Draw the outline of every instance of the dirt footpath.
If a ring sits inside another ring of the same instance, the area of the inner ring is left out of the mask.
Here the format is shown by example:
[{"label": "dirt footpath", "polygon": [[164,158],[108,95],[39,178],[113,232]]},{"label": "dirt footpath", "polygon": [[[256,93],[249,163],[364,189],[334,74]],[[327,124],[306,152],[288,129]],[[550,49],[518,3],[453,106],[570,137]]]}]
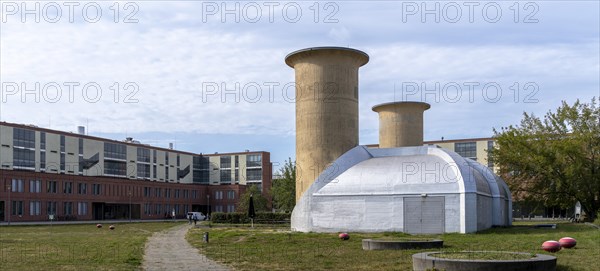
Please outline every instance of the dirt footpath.
[{"label": "dirt footpath", "polygon": [[201,254],[185,240],[185,236],[191,225],[184,224],[164,231],[153,234],[146,243],[142,269],[147,271],[162,270],[193,270],[228,271],[230,269],[215,262],[207,258]]}]

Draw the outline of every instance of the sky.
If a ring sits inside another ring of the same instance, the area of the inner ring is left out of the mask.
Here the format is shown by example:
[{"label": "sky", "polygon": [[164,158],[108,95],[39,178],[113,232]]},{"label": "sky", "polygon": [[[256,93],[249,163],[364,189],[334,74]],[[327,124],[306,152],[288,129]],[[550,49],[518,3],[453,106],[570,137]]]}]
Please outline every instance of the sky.
[{"label": "sky", "polygon": [[359,70],[359,123],[360,145],[378,142],[378,118],[371,108],[377,104],[395,101],[422,101],[432,104],[424,117],[425,140],[451,139],[493,136],[493,129],[518,124],[524,111],[540,116],[566,102],[571,103],[578,99],[588,102],[600,95],[600,6],[598,1],[476,1],[462,2],[440,1],[298,1],[294,2],[192,1],[67,1],[3,1],[0,28],[0,79],[1,83],[0,120],[74,132],[79,125],[86,126],[88,134],[119,140],[130,137],[147,144],[164,147],[173,142],[176,149],[199,153],[254,151],[268,151],[276,168],[295,155],[295,110],[293,84],[295,71],[284,63],[285,56],[298,49],[321,46],[351,47],[366,52],[371,60]]}]

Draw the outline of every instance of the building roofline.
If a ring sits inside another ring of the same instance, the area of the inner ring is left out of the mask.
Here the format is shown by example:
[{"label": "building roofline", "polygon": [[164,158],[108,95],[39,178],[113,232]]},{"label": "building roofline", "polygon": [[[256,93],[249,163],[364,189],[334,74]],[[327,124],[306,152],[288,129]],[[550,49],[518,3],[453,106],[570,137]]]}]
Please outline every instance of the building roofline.
[{"label": "building roofline", "polygon": [[[424,145],[428,144],[449,143],[459,143],[463,142],[480,141],[487,141],[491,140],[493,141],[496,139],[492,137],[481,137],[479,138],[470,138],[456,139],[442,140],[424,141],[423,143]],[[367,144],[366,147],[371,148],[375,148],[379,146],[379,144]]]},{"label": "building roofline", "polygon": [[206,154],[204,153],[200,155],[207,156],[214,156],[229,155],[233,155],[250,154],[262,154],[266,153],[269,154],[269,152],[265,151],[246,151],[242,152],[238,152],[220,153]]},{"label": "building roofline", "polygon": [[462,142],[477,141],[481,141],[496,140],[492,137],[481,137],[477,138],[473,138],[453,139],[436,140],[428,141],[424,141],[424,144],[445,143],[451,143]]}]

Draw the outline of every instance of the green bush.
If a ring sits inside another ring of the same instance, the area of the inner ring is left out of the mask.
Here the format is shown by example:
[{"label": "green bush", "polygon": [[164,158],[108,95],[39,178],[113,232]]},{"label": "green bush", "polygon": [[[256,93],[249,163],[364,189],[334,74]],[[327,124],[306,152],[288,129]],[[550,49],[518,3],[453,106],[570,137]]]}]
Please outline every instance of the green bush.
[{"label": "green bush", "polygon": [[[211,222],[216,223],[225,223],[238,224],[249,223],[251,222],[246,213],[237,212],[231,213],[225,213],[215,212],[211,214]],[[271,224],[284,223],[290,220],[290,213],[281,213],[261,212],[257,212],[254,222],[258,223]]]}]

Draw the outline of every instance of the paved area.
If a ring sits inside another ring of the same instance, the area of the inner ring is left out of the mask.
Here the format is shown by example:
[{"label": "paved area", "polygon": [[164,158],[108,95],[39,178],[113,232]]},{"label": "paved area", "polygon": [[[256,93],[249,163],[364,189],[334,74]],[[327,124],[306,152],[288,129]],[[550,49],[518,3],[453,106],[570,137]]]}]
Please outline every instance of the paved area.
[{"label": "paved area", "polygon": [[165,231],[159,232],[150,237],[146,244],[142,268],[147,271],[162,270],[190,270],[228,271],[230,269],[211,260],[199,253],[197,249],[193,247],[184,239],[188,229],[192,226],[185,224]]}]

